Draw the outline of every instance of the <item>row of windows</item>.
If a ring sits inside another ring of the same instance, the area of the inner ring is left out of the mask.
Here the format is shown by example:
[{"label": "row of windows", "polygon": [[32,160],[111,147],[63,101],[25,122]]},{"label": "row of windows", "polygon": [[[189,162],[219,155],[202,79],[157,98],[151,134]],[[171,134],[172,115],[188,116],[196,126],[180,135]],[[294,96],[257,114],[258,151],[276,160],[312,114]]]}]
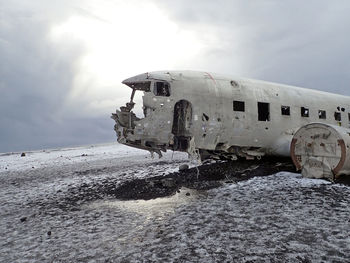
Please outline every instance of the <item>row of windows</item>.
[{"label": "row of windows", "polygon": [[[261,121],[270,121],[270,103],[258,102],[258,120]],[[245,112],[245,102],[243,101],[233,101],[233,109],[234,111]],[[281,115],[288,116],[292,115],[291,114],[290,106],[283,106],[282,104],[281,109]],[[301,117],[309,117],[310,112],[308,107],[301,107],[300,110]],[[337,121],[341,121],[341,114],[340,110],[344,112],[346,108],[341,108],[341,109],[338,107],[339,112],[335,112],[334,115],[334,119]],[[327,118],[327,114],[325,110],[320,110],[319,109],[318,114],[319,119],[325,119]],[[348,113],[349,122],[350,120],[350,113]]]}]

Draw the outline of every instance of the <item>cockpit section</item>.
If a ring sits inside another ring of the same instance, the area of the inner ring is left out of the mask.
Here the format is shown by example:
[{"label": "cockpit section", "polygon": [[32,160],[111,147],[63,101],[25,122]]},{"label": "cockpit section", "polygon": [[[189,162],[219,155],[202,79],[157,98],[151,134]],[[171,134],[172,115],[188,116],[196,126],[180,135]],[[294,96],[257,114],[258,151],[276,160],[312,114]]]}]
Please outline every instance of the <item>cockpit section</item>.
[{"label": "cockpit section", "polygon": [[126,108],[129,111],[131,111],[135,105],[134,100],[135,95],[136,91],[139,91],[150,92],[151,82],[152,81],[146,81],[142,82],[128,82],[122,83],[132,88],[132,91],[130,101],[129,103],[126,103],[126,107],[122,106],[121,109],[122,111],[122,108]]},{"label": "cockpit section", "polygon": [[[171,130],[170,114],[172,106],[170,102],[171,92],[171,87],[169,81],[161,80],[147,79],[143,80],[137,77],[129,79],[121,82],[132,89],[130,101],[116,110],[116,113],[112,113],[111,117],[116,123],[114,127],[117,134],[117,138],[118,142],[130,146],[147,150],[158,153],[161,157],[161,151],[165,151],[171,140],[170,136]],[[142,99],[139,112],[135,108],[135,97],[138,93],[142,93]],[[139,113],[144,113],[142,117],[138,117]],[[155,122],[159,127],[155,127]]]}]

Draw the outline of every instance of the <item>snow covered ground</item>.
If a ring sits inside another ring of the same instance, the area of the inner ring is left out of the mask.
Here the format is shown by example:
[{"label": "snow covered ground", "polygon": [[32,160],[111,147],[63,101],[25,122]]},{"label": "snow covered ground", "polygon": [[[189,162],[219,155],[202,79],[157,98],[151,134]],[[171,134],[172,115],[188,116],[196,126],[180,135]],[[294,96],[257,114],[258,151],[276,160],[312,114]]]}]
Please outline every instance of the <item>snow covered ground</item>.
[{"label": "snow covered ground", "polygon": [[168,152],[163,159],[150,159],[150,153],[116,144],[108,144],[67,149],[30,152],[21,158],[19,153],[0,155],[0,262],[211,262],[349,262],[350,254],[350,187],[321,180],[304,179],[298,174],[283,172],[273,175],[254,178],[236,183],[224,184],[220,187],[209,190],[184,189],[172,196],[150,200],[121,201],[109,196],[100,195],[89,196],[89,189],[98,185],[112,184],[117,187],[127,181],[167,174],[176,171],[179,165],[188,163],[186,154]]},{"label": "snow covered ground", "polygon": [[57,166],[61,166],[83,162],[89,162],[104,159],[112,159],[121,156],[126,156],[130,155],[135,156],[145,155],[145,151],[134,148],[128,147],[115,143],[111,144],[106,144],[92,145],[72,148],[52,149],[37,151],[25,152],[25,158],[21,157],[21,153],[0,153],[0,172],[5,170],[12,171],[27,170],[33,168],[37,168]]}]

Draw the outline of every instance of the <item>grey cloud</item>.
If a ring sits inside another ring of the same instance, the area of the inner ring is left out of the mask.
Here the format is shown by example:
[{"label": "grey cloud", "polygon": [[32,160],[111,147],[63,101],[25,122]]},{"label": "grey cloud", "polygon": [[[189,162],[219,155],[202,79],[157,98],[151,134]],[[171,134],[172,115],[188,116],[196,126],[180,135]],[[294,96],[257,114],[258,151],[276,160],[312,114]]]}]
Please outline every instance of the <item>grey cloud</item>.
[{"label": "grey cloud", "polygon": [[182,26],[195,29],[208,27],[208,31],[199,31],[200,35],[210,34],[215,31],[223,45],[210,48],[203,56],[202,67],[215,71],[301,86],[350,95],[350,91],[348,87],[350,83],[349,62],[348,58],[349,54],[350,38],[346,31],[350,26],[350,20],[348,16],[350,5],[349,1],[337,1],[336,3],[328,1],[276,1],[272,0],[260,1],[186,1],[157,1],[158,5],[169,13],[172,19]]},{"label": "grey cloud", "polygon": [[51,42],[48,37],[52,25],[63,20],[75,11],[75,7],[67,8],[68,4],[61,1],[61,5],[54,1],[36,1],[31,7],[24,7],[19,1],[8,4],[1,3],[2,8],[0,20],[0,93],[0,146],[0,152],[15,151],[30,149],[50,148],[52,147],[102,142],[114,139],[111,128],[113,124],[108,118],[107,112],[105,118],[79,118],[71,119],[60,116],[59,113],[71,88],[76,69],[76,62],[85,51],[85,47],[80,43],[69,42],[65,45],[60,47]]}]

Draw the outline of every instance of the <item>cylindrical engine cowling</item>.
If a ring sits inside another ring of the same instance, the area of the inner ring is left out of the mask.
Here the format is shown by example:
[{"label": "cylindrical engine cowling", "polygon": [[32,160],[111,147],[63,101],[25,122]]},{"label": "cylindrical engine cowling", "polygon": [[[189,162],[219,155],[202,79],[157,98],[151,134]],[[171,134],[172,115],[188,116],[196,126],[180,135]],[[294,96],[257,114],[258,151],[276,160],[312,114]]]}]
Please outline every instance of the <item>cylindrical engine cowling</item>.
[{"label": "cylindrical engine cowling", "polygon": [[302,171],[302,176],[310,178],[327,178],[332,180],[342,175],[350,175],[350,129],[333,125],[321,123],[310,123],[300,128],[293,137],[291,145],[291,157],[297,169]]}]

